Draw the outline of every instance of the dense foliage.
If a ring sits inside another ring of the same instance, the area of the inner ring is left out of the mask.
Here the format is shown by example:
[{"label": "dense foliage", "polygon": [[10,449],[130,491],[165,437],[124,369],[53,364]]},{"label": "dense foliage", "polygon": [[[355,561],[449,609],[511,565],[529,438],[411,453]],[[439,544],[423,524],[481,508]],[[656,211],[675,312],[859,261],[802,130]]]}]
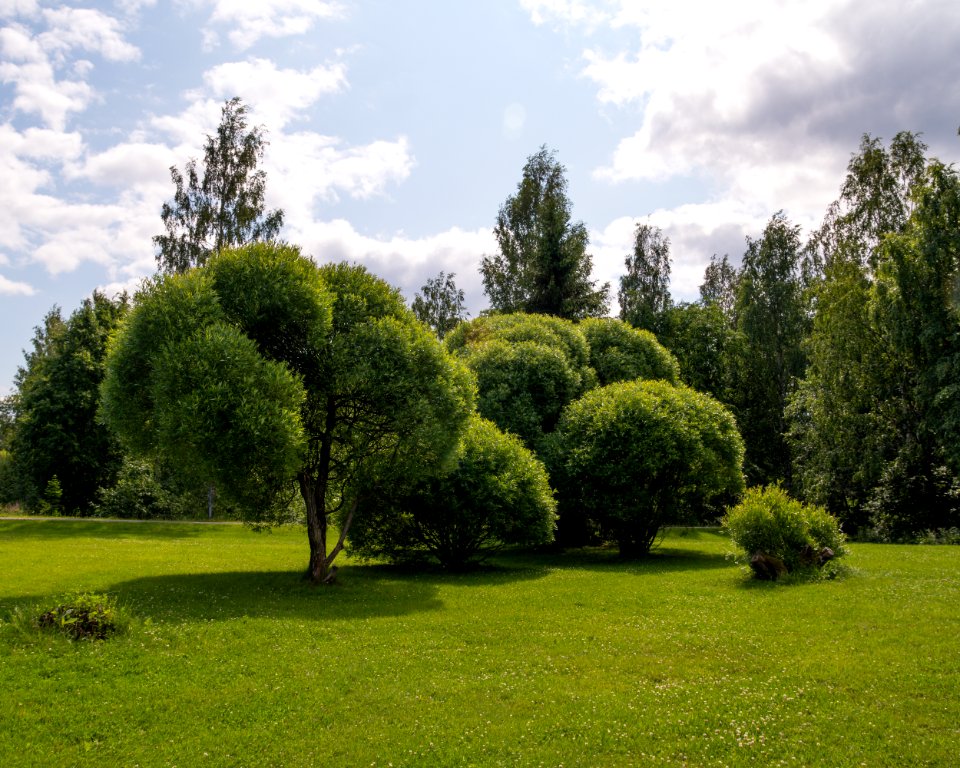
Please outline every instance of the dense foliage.
[{"label": "dense foliage", "polygon": [[960,468],[956,460],[958,405],[956,382],[960,343],[956,288],[960,275],[960,181],[954,169],[924,158],[925,146],[911,134],[898,134],[887,149],[878,141],[865,136],[859,153],[852,158],[840,198],[830,211],[816,242],[824,268],[812,291],[817,305],[809,340],[810,366],[790,404],[791,440],[796,457],[798,488],[804,497],[833,509],[854,530],[867,528],[884,539],[911,539],[926,529],[947,529],[960,523]]},{"label": "dense foliage", "polygon": [[610,318],[597,319],[589,318],[580,323],[579,327],[587,342],[590,352],[589,360],[600,385],[639,379],[658,379],[677,384],[680,377],[680,368],[675,357],[660,344],[651,332],[634,328],[621,321]]},{"label": "dense foliage", "polygon": [[36,329],[33,345],[16,377],[16,392],[11,402],[14,418],[9,435],[10,465],[6,470],[15,476],[15,494],[29,508],[60,514],[78,515],[88,513],[99,486],[111,484],[120,463],[120,451],[115,439],[97,419],[100,383],[103,379],[107,340],[128,310],[126,296],[113,300],[95,292],[65,321],[56,307],[45,317],[43,326]]},{"label": "dense foliage", "polygon": [[406,493],[387,498],[353,526],[350,540],[353,551],[366,556],[385,556],[398,560],[429,554],[446,568],[461,568],[469,562],[482,559],[506,545],[531,545],[548,543],[553,539],[556,505],[545,468],[517,438],[502,432],[490,421],[475,416],[462,436],[454,467],[447,473],[423,480]]},{"label": "dense foliage", "polygon": [[[749,488],[740,503],[729,510],[723,521],[733,541],[754,565],[757,575],[776,578],[780,566],[787,572],[816,568],[845,553],[845,538],[836,519],[822,507],[804,504],[792,498],[779,486]],[[760,561],[771,557],[772,561]]]},{"label": "dense foliage", "polygon": [[623,556],[636,556],[648,552],[662,526],[701,506],[733,499],[743,490],[743,445],[732,415],[711,397],[661,381],[638,381],[613,384],[591,391],[565,409],[552,441],[551,473],[558,490],[559,509],[558,538],[563,545],[583,544],[592,531],[617,542]]},{"label": "dense foliage", "polygon": [[596,376],[590,365],[590,351],[583,334],[577,325],[560,317],[519,314],[485,316],[460,325],[446,337],[446,346],[466,363],[476,376],[478,391],[477,409],[481,416],[494,422],[503,430],[518,436],[528,448],[538,452],[543,449],[544,439],[555,427],[563,407],[596,384]]}]

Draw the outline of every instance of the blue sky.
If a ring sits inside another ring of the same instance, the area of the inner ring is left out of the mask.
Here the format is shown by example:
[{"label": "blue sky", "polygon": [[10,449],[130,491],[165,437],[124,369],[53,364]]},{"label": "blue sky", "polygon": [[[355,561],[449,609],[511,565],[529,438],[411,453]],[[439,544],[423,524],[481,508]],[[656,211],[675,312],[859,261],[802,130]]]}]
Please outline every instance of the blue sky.
[{"label": "blue sky", "polygon": [[67,314],[95,290],[131,289],[156,267],[151,237],[161,231],[160,207],[173,194],[168,167],[201,156],[205,135],[215,130],[224,99],[240,95],[267,131],[268,205],[286,210],[285,236],[319,261],[355,259],[401,288],[408,298],[438,271],[455,272],[474,315],[486,306],[478,271],[480,257],[496,248],[491,231],[498,207],[515,189],[526,157],[547,143],[566,167],[573,213],[589,227],[596,278],[616,285],[638,219],[662,226],[672,242],[674,296],[694,299],[706,263],[714,252],[741,258],[745,236],[757,236],[772,213],[782,209],[806,230],[816,225],[839,189],[846,163],[865,132],[888,139],[899,130],[921,131],[933,154],[950,163],[960,156],[960,56],[960,17],[954,1],[763,0],[722,3],[687,0],[492,0],[488,2],[357,0],[120,0],[100,3],[0,0],[0,394],[7,392],[36,325],[55,303]]}]

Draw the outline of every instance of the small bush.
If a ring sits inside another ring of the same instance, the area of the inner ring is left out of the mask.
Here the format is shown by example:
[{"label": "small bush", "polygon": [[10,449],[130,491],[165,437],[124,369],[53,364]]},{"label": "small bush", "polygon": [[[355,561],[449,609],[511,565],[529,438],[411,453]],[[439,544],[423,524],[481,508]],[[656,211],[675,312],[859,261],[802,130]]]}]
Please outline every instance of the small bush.
[{"label": "small bush", "polygon": [[829,560],[846,554],[845,538],[836,519],[821,507],[804,504],[792,498],[778,486],[749,489],[740,503],[728,511],[723,522],[735,544],[743,550],[758,578],[775,579],[783,573],[820,567]]},{"label": "small bush", "polygon": [[36,620],[36,625],[43,630],[55,630],[72,639],[91,639],[102,640],[121,631],[124,623],[121,619],[121,613],[113,597],[103,594],[88,593],[77,595],[70,600],[40,614]]}]

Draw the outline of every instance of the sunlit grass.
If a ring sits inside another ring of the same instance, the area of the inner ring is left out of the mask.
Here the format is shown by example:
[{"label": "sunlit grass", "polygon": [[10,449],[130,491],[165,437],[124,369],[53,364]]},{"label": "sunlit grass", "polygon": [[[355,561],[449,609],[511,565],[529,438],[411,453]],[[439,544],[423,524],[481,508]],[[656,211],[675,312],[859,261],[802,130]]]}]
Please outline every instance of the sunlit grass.
[{"label": "sunlit grass", "polygon": [[0,616],[39,610],[69,591],[109,592],[134,616],[126,634],[99,643],[19,630],[10,620],[0,627],[0,765],[251,765],[436,766],[478,765],[613,766],[648,765],[955,765],[960,735],[960,548],[854,545],[849,561],[853,574],[839,581],[787,586],[753,584],[726,554],[733,547],[716,531],[673,532],[649,560],[625,565],[609,552],[501,557],[491,569],[455,576],[345,563],[336,586],[316,589],[300,580],[307,556],[305,534],[297,528],[258,534],[238,526],[213,526],[0,520]]}]

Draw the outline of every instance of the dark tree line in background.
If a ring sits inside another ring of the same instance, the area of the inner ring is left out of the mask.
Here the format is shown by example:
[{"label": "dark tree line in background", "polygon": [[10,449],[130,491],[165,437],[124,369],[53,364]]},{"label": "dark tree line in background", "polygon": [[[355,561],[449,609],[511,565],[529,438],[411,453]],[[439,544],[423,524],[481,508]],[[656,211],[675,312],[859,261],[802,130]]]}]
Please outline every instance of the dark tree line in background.
[{"label": "dark tree line in background", "polygon": [[[150,461],[134,458],[103,425],[99,409],[109,337],[131,324],[129,301],[95,294],[67,319],[55,307],[38,327],[12,394],[0,403],[0,495],[32,509],[82,514],[111,506],[148,516],[185,508],[212,477],[229,486],[237,457],[215,439],[215,426],[196,399],[204,391],[242,408],[242,386],[217,368],[216,349],[249,361],[246,374],[277,387],[287,414],[270,416],[288,429],[283,465],[295,469],[311,526],[311,572],[319,579],[331,568],[325,538],[328,517],[343,523],[350,509],[381,494],[388,466],[362,463],[387,445],[379,438],[368,457],[363,428],[387,425],[397,414],[362,409],[406,400],[387,379],[368,392],[363,384],[378,380],[373,366],[404,347],[437,354],[410,324],[414,317],[430,327],[478,384],[476,415],[456,448],[444,437],[449,475],[404,492],[422,518],[405,517],[397,498],[381,499],[382,518],[365,517],[356,527],[358,550],[383,555],[399,540],[414,548],[441,541],[447,558],[471,541],[484,549],[527,538],[511,524],[504,498],[526,507],[542,529],[554,512],[540,480],[541,462],[568,492],[559,499],[561,534],[571,543],[612,535],[626,550],[646,548],[651,531],[623,527],[638,511],[609,503],[589,514],[573,511],[570,500],[602,474],[598,462],[614,462],[612,404],[652,424],[649,414],[673,414],[663,432],[635,438],[635,464],[650,451],[694,450],[709,435],[728,435],[711,456],[727,456],[710,493],[690,494],[683,512],[651,485],[645,501],[670,515],[714,519],[740,486],[726,471],[742,459],[748,485],[779,483],[806,501],[825,505],[849,530],[893,540],[960,525],[960,184],[956,170],[929,157],[917,134],[899,133],[889,144],[865,135],[822,225],[806,242],[784,212],[775,213],[739,259],[713,255],[695,302],[674,304],[670,297],[670,242],[656,226],[640,221],[619,284],[620,320],[607,318],[610,287],[592,281],[587,227],[573,218],[564,168],[546,146],[527,158],[520,182],[498,211],[494,229],[498,251],[484,257],[479,270],[491,307],[470,323],[452,273],[429,280],[406,311],[393,291],[363,273],[332,265],[314,273],[296,251],[239,247],[277,238],[284,213],[264,210],[264,130],[247,126],[247,107],[235,98],[225,103],[217,135],[207,137],[203,167],[170,168],[175,194],[161,211],[165,232],[154,239],[160,272],[135,299],[137,335],[125,336],[142,361],[122,374],[130,396],[111,395],[112,418],[127,413],[127,438],[143,428],[172,430],[143,443]],[[477,504],[458,507],[462,537],[436,529],[438,511],[463,483],[483,488],[482,473],[512,463],[520,473],[497,493],[526,488],[531,497],[489,497],[487,517]],[[260,472],[234,489],[237,510],[257,504],[269,519],[288,502],[266,458]],[[317,316],[312,326],[275,302],[294,295]],[[160,371],[149,392],[170,402],[138,402],[135,383]],[[186,456],[196,477],[175,479],[171,466]],[[683,420],[696,412],[703,432],[681,436]],[[626,495],[636,480],[611,474],[609,481]],[[744,444],[731,440],[725,413],[732,413]],[[416,425],[397,422],[396,448]],[[405,369],[396,379],[415,390],[416,373]],[[177,354],[150,347],[158,332]],[[557,445],[582,441],[576,460]],[[684,484],[680,467],[656,467]],[[627,383],[654,378],[662,384],[627,387]],[[153,413],[161,421],[138,424],[141,413]]]}]

